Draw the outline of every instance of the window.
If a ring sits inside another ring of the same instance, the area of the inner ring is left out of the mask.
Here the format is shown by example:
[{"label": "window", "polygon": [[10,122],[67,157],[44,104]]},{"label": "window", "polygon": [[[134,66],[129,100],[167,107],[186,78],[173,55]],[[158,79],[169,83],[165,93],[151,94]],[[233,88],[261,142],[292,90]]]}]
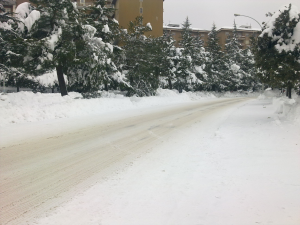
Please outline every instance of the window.
[{"label": "window", "polygon": [[143,8],[141,6],[140,10],[140,14],[143,14]]},{"label": "window", "polygon": [[7,12],[11,13],[11,8],[5,8],[5,12]]}]

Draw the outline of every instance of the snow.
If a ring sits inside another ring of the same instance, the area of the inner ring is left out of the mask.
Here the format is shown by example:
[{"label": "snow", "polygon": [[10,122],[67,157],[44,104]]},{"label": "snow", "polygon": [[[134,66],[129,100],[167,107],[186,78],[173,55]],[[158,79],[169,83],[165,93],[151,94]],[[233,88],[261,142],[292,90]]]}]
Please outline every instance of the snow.
[{"label": "snow", "polygon": [[27,28],[29,32],[30,31],[34,23],[39,19],[40,19],[40,12],[36,10],[32,10],[31,12],[30,6],[31,8],[30,3],[26,2],[22,3],[17,7],[15,12],[21,23],[19,23],[19,29],[22,31],[24,31],[24,24]]},{"label": "snow", "polygon": [[103,26],[105,27],[102,29],[102,32],[107,33],[111,32],[110,31],[109,26],[107,24]]},{"label": "snow", "polygon": [[29,29],[27,30],[30,31],[34,23],[39,19],[40,19],[40,12],[36,10],[33,10],[29,15],[24,21],[25,26]]},{"label": "snow", "polygon": [[230,69],[235,73],[236,73],[240,70],[240,66],[236,65],[237,64],[232,64]]},{"label": "snow", "polygon": [[[44,212],[34,221],[26,221],[26,224],[45,225],[63,224],[68,225],[94,225],[98,224],[113,225],[121,224],[126,225],[180,225],[185,224],[226,225],[281,224],[298,225],[300,220],[300,179],[299,175],[300,167],[300,97],[293,93],[293,100],[282,96],[279,91],[268,89],[256,99],[257,94],[250,95],[251,99],[213,117],[209,115],[206,119],[187,128],[176,130],[174,135],[162,140],[160,144],[144,155],[135,159],[128,166],[79,194],[69,201],[49,212]],[[148,110],[155,107],[199,101],[209,101],[218,97],[216,93],[199,92],[195,93],[185,92],[180,94],[176,91],[159,89],[154,97],[124,97],[122,93],[102,92],[102,97],[98,99],[82,99],[79,93],[71,93],[63,98],[58,94],[44,94],[27,92],[0,94],[0,125],[1,137],[24,135],[30,130],[34,133],[42,130],[33,131],[34,124],[53,124],[60,119],[64,122],[64,118],[81,118],[80,122],[85,115],[87,121],[91,115],[108,115],[113,112],[121,114],[129,114],[133,110]],[[220,96],[229,98],[250,96],[245,94],[228,92]]]},{"label": "snow", "polygon": [[[286,38],[279,36],[273,36],[273,31],[275,28],[275,24],[276,20],[280,15],[281,13],[289,8],[289,5],[284,5],[286,6],[282,6],[277,12],[276,11],[267,23],[266,25],[266,29],[261,33],[259,37],[263,37],[266,34],[274,40],[272,41],[274,41],[278,40],[278,44],[274,47],[281,53],[283,51],[289,52],[290,51],[294,51],[295,47],[300,44],[300,23],[299,21],[294,29],[293,36]],[[290,19],[291,22],[294,19],[298,19],[300,13],[296,5],[291,5],[291,9],[289,13]]]},{"label": "snow", "polygon": [[[56,84],[58,84],[57,73],[54,69],[53,71],[51,71],[35,78],[35,80],[36,80],[41,84],[46,87],[51,87],[55,85]],[[64,75],[64,77],[66,84],[68,84],[68,80],[66,75]]]},{"label": "snow", "polygon": [[[124,169],[115,173],[78,195],[68,202],[32,222],[27,220],[27,224],[44,225],[62,224],[67,225],[94,225],[98,224],[113,225],[121,224],[126,225],[180,225],[185,224],[226,225],[281,224],[298,225],[300,220],[300,179],[299,175],[300,165],[299,161],[300,153],[300,124],[294,124],[296,118],[290,119],[286,116],[279,118],[274,111],[279,104],[273,102],[278,95],[277,91],[268,90],[259,97],[238,105],[232,109],[224,112],[217,117],[208,117],[206,121],[192,125],[188,128],[179,130],[172,136],[163,140],[162,143],[144,155],[135,159]],[[153,98],[132,98],[127,104],[142,102],[146,105],[161,104],[160,100],[165,99],[164,103],[173,98],[180,98],[179,102],[186,102],[190,101],[186,93],[180,95],[173,91],[167,90],[159,90],[158,96]],[[300,107],[299,97],[293,101],[280,97],[286,101],[291,101],[298,114]],[[105,99],[112,102],[117,99],[129,99],[121,96],[112,94],[112,98]],[[137,109],[142,105],[136,105]]]},{"label": "snow", "polygon": [[49,47],[53,52],[59,39],[62,34],[62,30],[63,29],[59,28],[58,29],[54,31],[48,39],[47,42],[49,46]]},{"label": "snow", "polygon": [[[148,107],[175,104],[194,101],[195,100],[215,98],[217,94],[206,92],[195,92],[197,93],[185,92],[180,94],[176,91],[171,90],[157,89],[157,96],[138,98],[140,97],[125,97],[121,93],[101,92],[102,98],[92,99],[83,99],[80,93],[71,92],[68,96],[61,97],[59,93],[49,93],[45,94],[28,92],[10,93],[4,95],[0,95],[0,126],[6,126],[10,124],[32,122],[55,119],[62,118],[72,118],[80,116],[103,114],[111,112],[123,111],[131,109],[147,108]],[[52,86],[57,80],[55,70],[35,79],[47,86]],[[225,93],[223,97],[233,97],[246,96],[237,93]],[[120,79],[125,75],[117,73],[114,75]]]},{"label": "snow", "polygon": [[112,21],[117,24],[119,24],[118,19],[117,21],[114,17],[112,20]]},{"label": "snow", "polygon": [[97,30],[93,26],[89,25],[82,25],[82,26],[85,30],[86,31],[85,36],[88,38],[93,38]]},{"label": "snow", "polygon": [[151,23],[147,23],[146,25],[151,31],[152,29]]},{"label": "snow", "polygon": [[19,4],[15,11],[16,15],[21,19],[25,19],[30,13],[30,4],[29,2],[25,2],[20,4]]}]

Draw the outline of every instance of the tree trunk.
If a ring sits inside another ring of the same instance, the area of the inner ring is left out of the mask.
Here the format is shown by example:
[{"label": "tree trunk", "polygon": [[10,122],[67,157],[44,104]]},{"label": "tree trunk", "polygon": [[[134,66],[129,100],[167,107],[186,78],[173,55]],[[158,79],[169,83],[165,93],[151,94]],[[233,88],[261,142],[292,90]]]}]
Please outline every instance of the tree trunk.
[{"label": "tree trunk", "polygon": [[287,88],[288,92],[288,98],[292,99],[291,98],[291,94],[292,88],[290,87]]},{"label": "tree trunk", "polygon": [[104,84],[105,87],[105,91],[108,91],[108,85],[106,81]]},{"label": "tree trunk", "polygon": [[55,87],[50,88],[52,89],[52,93],[54,93],[54,91]]},{"label": "tree trunk", "polygon": [[5,81],[5,77],[3,75],[3,90],[2,88],[3,93],[6,93]]},{"label": "tree trunk", "polygon": [[65,82],[63,74],[63,66],[60,65],[56,67],[57,74],[59,85],[60,90],[61,94],[61,96],[69,95],[68,94],[68,92],[67,91]]},{"label": "tree trunk", "polygon": [[169,87],[170,91],[171,90],[173,89],[171,79],[168,79]]},{"label": "tree trunk", "polygon": [[20,89],[18,85],[17,88],[17,92],[20,92]]}]

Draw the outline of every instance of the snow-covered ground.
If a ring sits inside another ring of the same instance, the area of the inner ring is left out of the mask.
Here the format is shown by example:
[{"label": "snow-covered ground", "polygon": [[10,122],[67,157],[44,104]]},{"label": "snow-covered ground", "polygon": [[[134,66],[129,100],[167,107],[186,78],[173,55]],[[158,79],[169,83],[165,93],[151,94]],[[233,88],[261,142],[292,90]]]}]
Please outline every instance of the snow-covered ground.
[{"label": "snow-covered ground", "polygon": [[[71,225],[178,225],[186,224],[211,225],[246,225],[251,224],[300,225],[300,217],[300,98],[295,95],[291,101],[271,90],[262,95],[237,106],[217,117],[213,117],[184,129],[169,137],[147,154],[133,161],[130,166],[87,190],[48,214],[44,214],[35,221],[28,221],[23,224],[52,225],[56,224]],[[217,96],[206,93],[190,93],[178,94],[172,91],[160,90],[159,96],[146,98],[126,98],[120,95],[105,93],[106,98],[85,100],[75,93],[63,98],[55,94],[43,94],[22,93],[2,95],[0,103],[1,111],[1,135],[5,136],[5,131],[12,131],[18,128],[18,134],[26,133],[25,127],[31,123],[51,122],[57,119],[88,115],[107,114],[111,112],[144,109],[155,106],[183,103],[191,101],[206,101]],[[223,97],[240,96],[237,94],[227,94]]]},{"label": "snow-covered ground", "polygon": [[[82,99],[82,95],[78,93],[72,92],[67,96],[61,97],[59,93],[48,93],[44,94],[28,92],[10,93],[4,95],[0,93],[0,126],[6,126],[10,124],[19,123],[34,122],[46,120],[66,118],[74,118],[79,116],[96,115],[133,109],[139,109],[154,106],[168,105],[189,102],[197,100],[201,100],[215,98],[220,95],[215,93],[203,92],[192,93],[190,92],[179,94],[175,91],[159,89],[157,95],[158,96],[140,98],[136,97],[128,98],[121,94],[106,92],[102,92],[102,98],[92,99]],[[249,93],[245,94],[235,93],[226,93],[221,95],[224,97],[232,97],[255,96],[259,95],[256,93]]]}]

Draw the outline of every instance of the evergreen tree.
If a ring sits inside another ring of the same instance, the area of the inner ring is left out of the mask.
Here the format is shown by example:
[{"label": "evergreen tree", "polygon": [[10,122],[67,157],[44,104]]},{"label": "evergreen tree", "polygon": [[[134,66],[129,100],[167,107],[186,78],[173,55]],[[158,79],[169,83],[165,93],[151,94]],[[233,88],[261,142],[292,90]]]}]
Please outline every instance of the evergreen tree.
[{"label": "evergreen tree", "polygon": [[[34,23],[29,26],[25,24],[24,34],[29,43],[28,54],[25,58],[24,63],[24,67],[27,73],[36,75],[40,75],[55,68],[57,72],[59,86],[62,96],[67,94],[65,81],[63,74],[67,75],[70,84],[75,86],[80,87],[79,91],[89,91],[98,90],[104,75],[110,74],[117,80],[123,78],[122,74],[118,73],[114,65],[111,61],[111,55],[113,51],[113,46],[109,43],[104,42],[101,38],[94,35],[99,35],[96,28],[89,24],[86,24],[85,15],[78,9],[76,4],[70,0],[32,0],[35,6],[33,11],[24,19],[35,17]],[[105,25],[104,33],[108,33],[109,27]],[[99,18],[105,17],[100,13]]]},{"label": "evergreen tree", "polygon": [[24,55],[27,51],[27,48],[29,41],[24,40],[21,33],[19,31],[18,26],[21,22],[16,15],[15,17],[10,13],[5,11],[4,7],[0,3],[0,75],[0,79],[2,82],[2,86],[6,86],[8,85],[17,87],[18,92],[20,87],[24,87],[31,88],[35,90],[42,88],[32,77],[28,77],[24,74],[23,65],[23,61]]},{"label": "evergreen tree", "polygon": [[173,89],[173,85],[176,81],[176,68],[174,60],[175,55],[176,57],[176,52],[175,41],[169,33],[165,33],[162,37],[157,38],[160,43],[161,49],[161,53],[159,57],[158,56],[158,61],[160,61],[161,69],[160,83],[160,87],[164,88]]},{"label": "evergreen tree", "polygon": [[208,35],[208,44],[206,49],[207,53],[207,59],[206,64],[204,69],[207,74],[205,82],[205,89],[208,90],[216,91],[220,91],[224,90],[225,86],[224,84],[223,86],[223,81],[224,67],[225,67],[223,59],[223,53],[219,44],[219,40],[217,36],[217,32],[215,24],[214,23],[211,31]]},{"label": "evergreen tree", "polygon": [[197,38],[192,35],[191,24],[189,21],[188,16],[185,21],[182,25],[182,29],[181,40],[179,43],[180,47],[177,51],[177,72],[178,70],[177,77],[177,84],[179,91],[186,90],[194,90],[195,85],[203,83],[196,75],[197,72],[199,74],[198,67],[202,65],[203,61],[202,55],[203,49],[203,41],[199,38]]},{"label": "evergreen tree", "polygon": [[156,39],[149,37],[148,39],[144,34],[152,29],[150,24],[143,24],[143,17],[137,17],[135,21],[130,21],[128,31],[124,32],[123,41],[124,45],[125,57],[126,62],[123,68],[126,72],[127,77],[131,86],[128,91],[128,95],[147,96],[154,95],[156,90],[159,86],[159,75],[155,63],[157,63],[157,57],[161,51],[159,43]]},{"label": "evergreen tree", "polygon": [[299,86],[300,80],[300,39],[298,34],[300,25],[300,15],[297,7],[290,4],[282,8],[277,12],[273,14],[269,22],[264,25],[262,33],[258,38],[257,44],[253,48],[256,64],[258,68],[258,75],[262,82],[274,87],[287,87],[289,97],[291,98],[291,89]]},{"label": "evergreen tree", "polygon": [[250,48],[248,48],[243,50],[242,51],[242,58],[240,68],[241,71],[243,71],[243,76],[241,79],[241,83],[240,85],[241,89],[245,90],[249,90],[256,91],[261,89],[262,85],[259,80],[256,74],[256,70],[257,71],[253,53],[252,52]]},{"label": "evergreen tree", "polygon": [[[89,92],[99,90],[100,87],[106,90],[119,88],[120,84],[126,84],[125,77],[118,69],[114,62],[116,53],[120,48],[114,45],[114,41],[119,37],[120,33],[117,21],[111,17],[115,10],[114,8],[107,7],[107,0],[96,0],[93,6],[85,7],[82,10],[81,19],[84,24],[83,27],[91,31],[90,35],[84,37],[88,43],[89,49],[82,51],[82,58],[93,58],[97,60],[101,59],[103,63],[98,63],[91,59],[82,63],[72,67],[69,69],[71,76],[69,76],[69,85],[74,89],[81,92]],[[93,57],[90,56],[92,51]],[[95,65],[90,69],[91,65]]]},{"label": "evergreen tree", "polygon": [[236,91],[241,87],[241,80],[243,79],[244,73],[242,69],[241,71],[241,66],[243,59],[242,51],[241,49],[241,45],[238,40],[237,32],[237,28],[234,20],[234,25],[232,35],[227,37],[227,42],[225,45],[225,56],[224,58],[226,69],[224,73],[224,78],[223,83],[225,87],[225,90]]}]

